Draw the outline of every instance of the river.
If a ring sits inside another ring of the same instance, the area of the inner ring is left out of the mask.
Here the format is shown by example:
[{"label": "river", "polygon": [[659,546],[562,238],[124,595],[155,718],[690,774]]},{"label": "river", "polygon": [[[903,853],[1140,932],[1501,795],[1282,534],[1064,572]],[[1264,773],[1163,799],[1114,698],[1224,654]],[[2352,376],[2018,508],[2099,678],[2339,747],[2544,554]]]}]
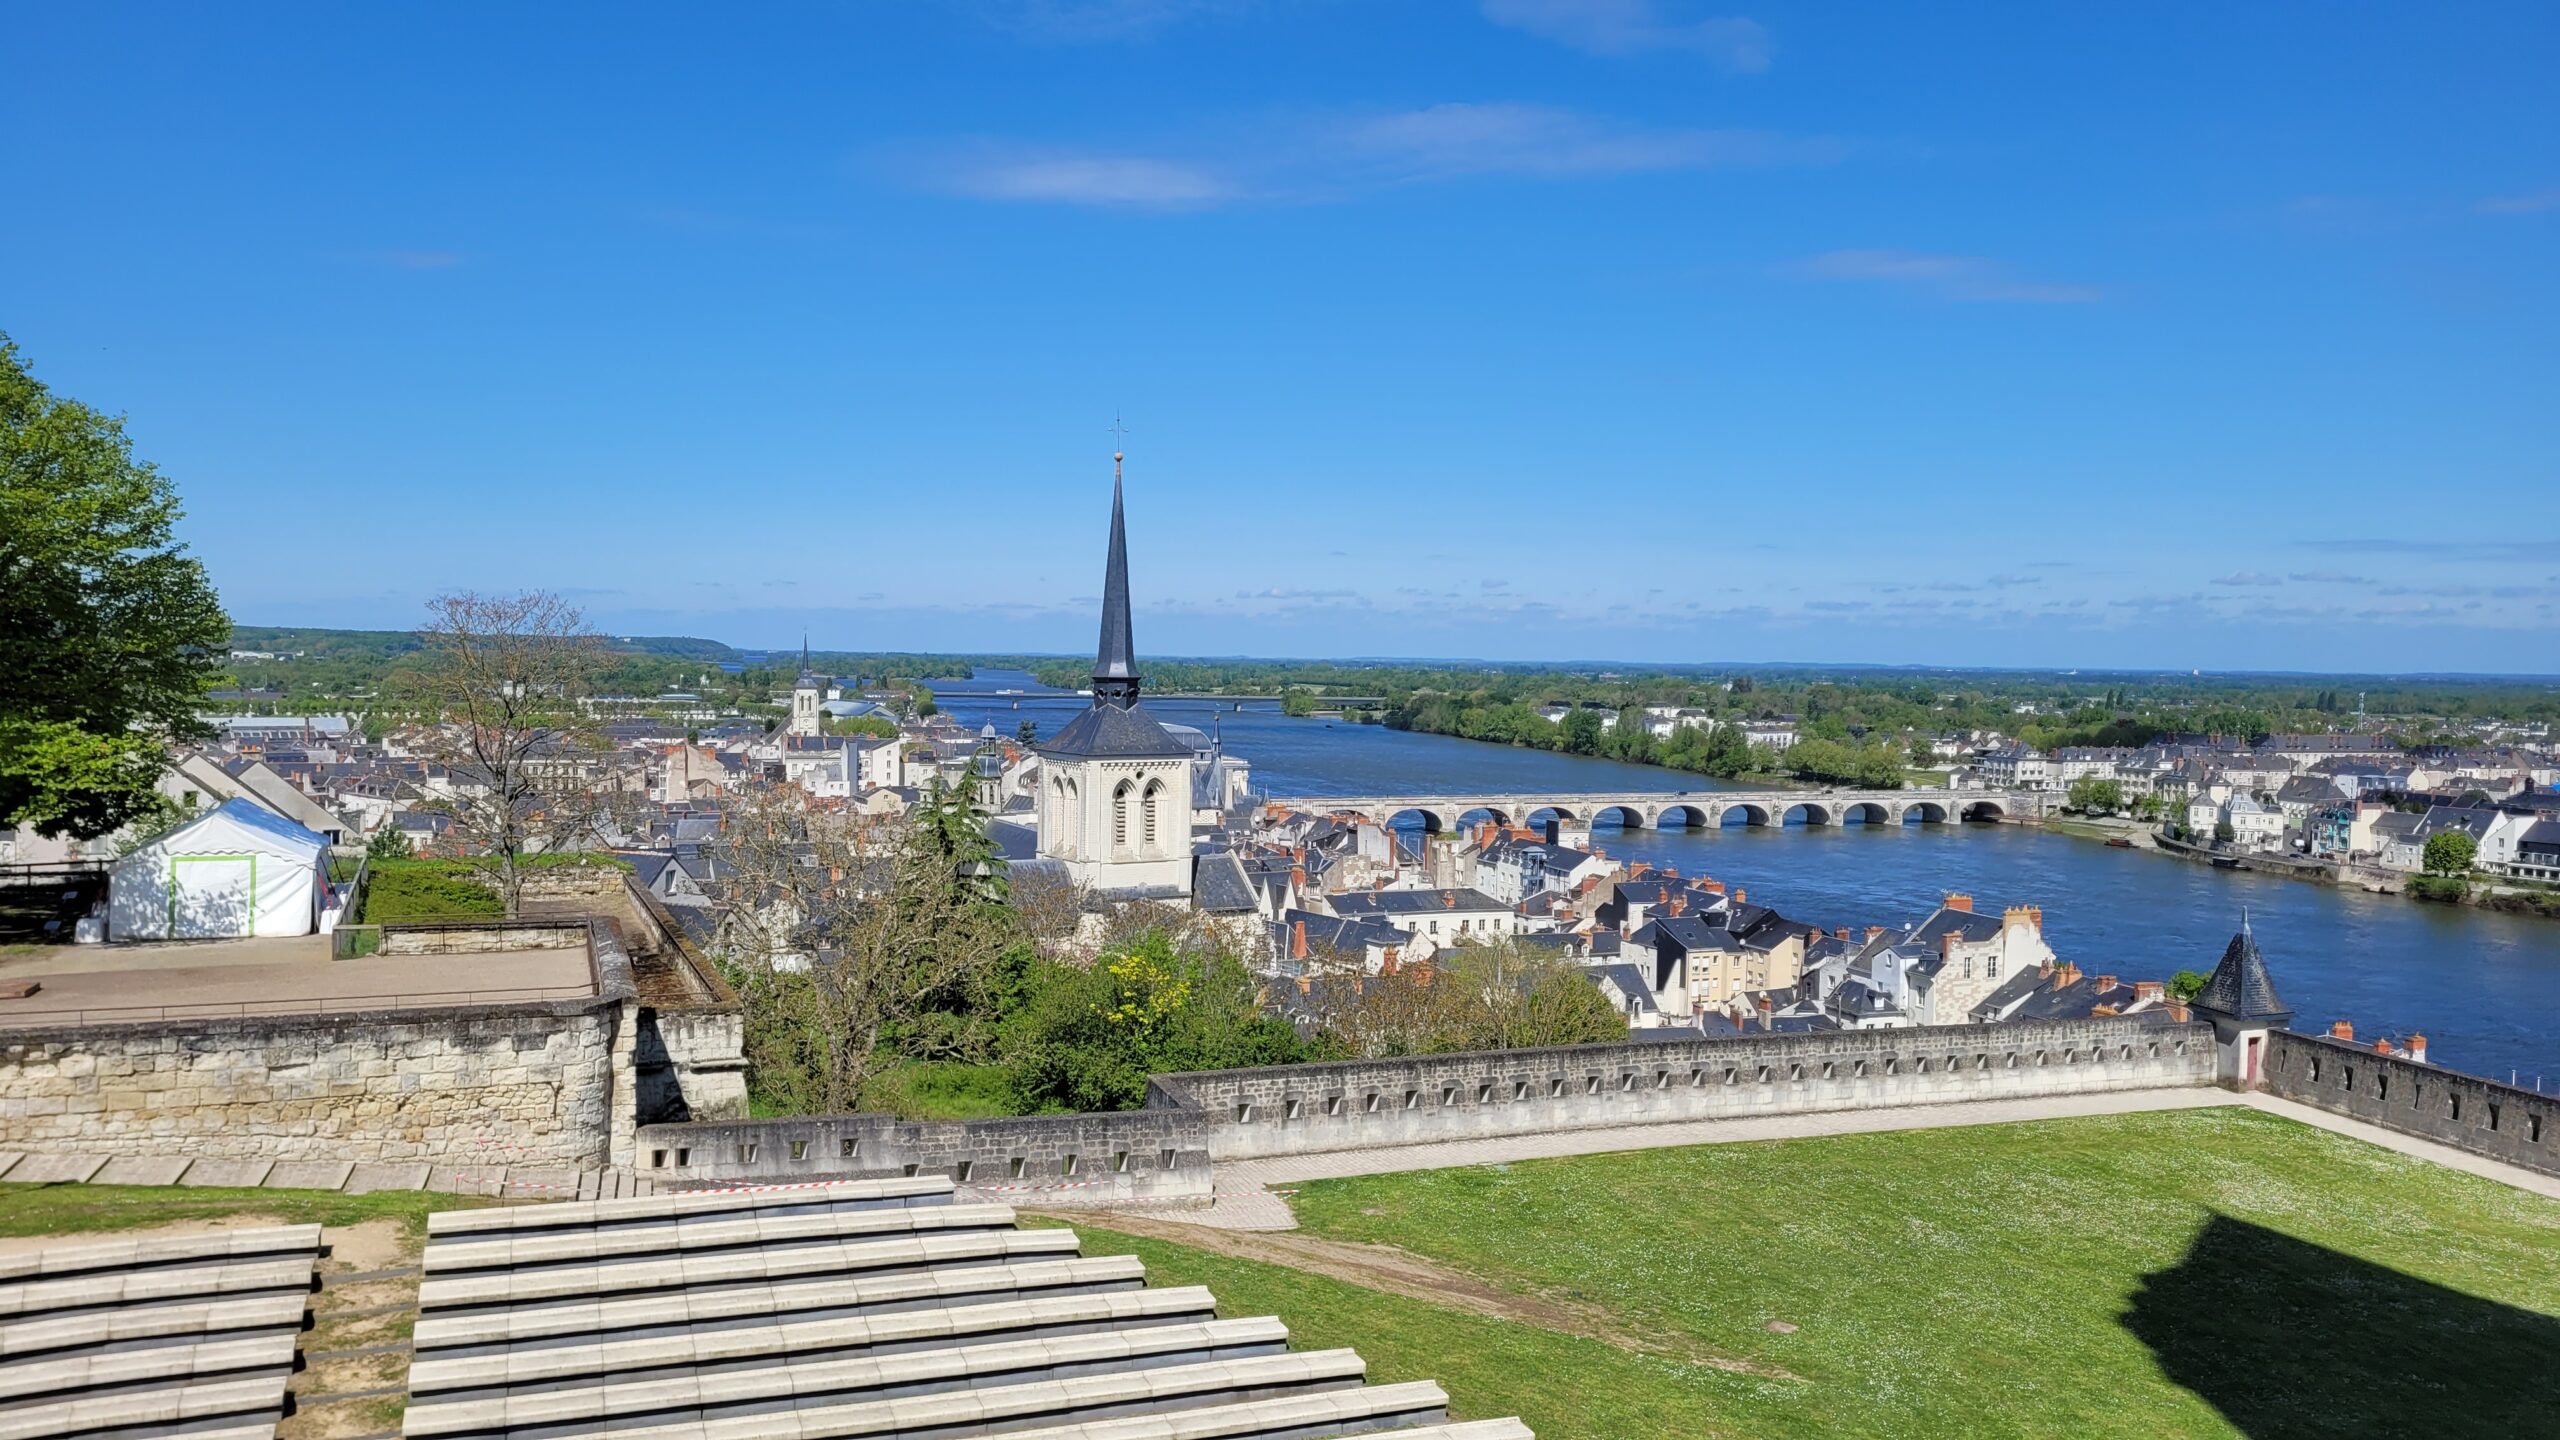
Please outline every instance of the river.
[{"label": "river", "polygon": [[[2299,1030],[2346,1018],[2363,1034],[2423,1032],[2435,1063],[2480,1075],[2560,1086],[2560,922],[2442,905],[2241,871],[2223,871],[2149,851],[2112,850],[2095,841],[2022,826],[1915,826],[1597,832],[1593,843],[1613,856],[1673,865],[1748,888],[1754,900],[1823,928],[1913,922],[1949,891],[1974,895],[1977,908],[2040,904],[2054,949],[2090,972],[2160,979],[2181,968],[2208,972],[2246,913]],[[1275,795],[1706,790],[1731,787],[1680,772],[1321,719],[1284,717],[1273,704],[1166,700],[1147,705],[1161,719],[1220,731],[1230,751],[1252,762],[1255,791]],[[933,683],[942,707],[972,727],[991,721],[1008,737],[1025,717],[1048,735],[1089,702],[1071,695],[993,696],[997,688],[1040,689],[1027,675],[988,671],[971,681]]]}]

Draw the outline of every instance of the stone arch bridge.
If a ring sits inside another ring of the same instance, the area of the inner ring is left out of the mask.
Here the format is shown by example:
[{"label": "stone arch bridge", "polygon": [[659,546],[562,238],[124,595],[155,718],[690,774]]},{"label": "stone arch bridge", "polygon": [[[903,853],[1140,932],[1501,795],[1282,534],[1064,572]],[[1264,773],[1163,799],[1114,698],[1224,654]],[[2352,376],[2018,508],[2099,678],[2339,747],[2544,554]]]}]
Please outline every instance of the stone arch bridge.
[{"label": "stone arch bridge", "polygon": [[1528,793],[1273,797],[1266,803],[1317,813],[1357,813],[1382,825],[1408,814],[1419,815],[1427,832],[1454,831],[1479,812],[1506,825],[1530,825],[1550,815],[1565,824],[1578,826],[1614,820],[1626,829],[1713,828],[1736,823],[1752,826],[1941,823],[1972,821],[2012,822],[2042,819],[2047,797],[2032,791],[1836,790],[1544,794]]}]

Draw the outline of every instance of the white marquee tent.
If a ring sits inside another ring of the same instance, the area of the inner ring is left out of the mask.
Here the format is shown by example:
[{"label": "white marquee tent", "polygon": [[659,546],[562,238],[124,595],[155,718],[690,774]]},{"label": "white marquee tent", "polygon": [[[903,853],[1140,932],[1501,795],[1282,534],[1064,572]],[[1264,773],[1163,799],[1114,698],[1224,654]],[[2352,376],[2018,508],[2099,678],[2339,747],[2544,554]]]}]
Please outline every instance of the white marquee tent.
[{"label": "white marquee tent", "polygon": [[112,867],[108,917],[109,938],[114,941],[259,936],[294,936],[314,933],[330,894],[327,873],[328,842],[318,834],[244,799],[233,799],[133,852]]}]

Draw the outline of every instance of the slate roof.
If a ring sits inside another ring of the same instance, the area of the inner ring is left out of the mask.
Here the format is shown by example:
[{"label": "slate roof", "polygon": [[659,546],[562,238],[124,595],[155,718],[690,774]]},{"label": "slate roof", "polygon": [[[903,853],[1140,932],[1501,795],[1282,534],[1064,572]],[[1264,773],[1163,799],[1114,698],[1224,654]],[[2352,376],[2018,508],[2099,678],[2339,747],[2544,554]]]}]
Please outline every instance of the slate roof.
[{"label": "slate roof", "polygon": [[2278,996],[2253,936],[2245,927],[2230,941],[2215,971],[2194,1001],[2192,1007],[2242,1019],[2262,1019],[2280,1023],[2292,1014]]},{"label": "slate roof", "polygon": [[1105,757],[1118,758],[1190,757],[1193,749],[1141,708],[1098,704],[1075,717],[1036,749],[1043,757],[1076,758]]},{"label": "slate roof", "polygon": [[1454,889],[1352,892],[1331,897],[1333,908],[1340,915],[1414,915],[1494,911],[1507,912],[1509,907],[1473,888]]},{"label": "slate roof", "polygon": [[1232,851],[1216,851],[1195,858],[1192,897],[1195,908],[1208,913],[1255,913],[1260,907],[1255,890],[1238,857]]}]

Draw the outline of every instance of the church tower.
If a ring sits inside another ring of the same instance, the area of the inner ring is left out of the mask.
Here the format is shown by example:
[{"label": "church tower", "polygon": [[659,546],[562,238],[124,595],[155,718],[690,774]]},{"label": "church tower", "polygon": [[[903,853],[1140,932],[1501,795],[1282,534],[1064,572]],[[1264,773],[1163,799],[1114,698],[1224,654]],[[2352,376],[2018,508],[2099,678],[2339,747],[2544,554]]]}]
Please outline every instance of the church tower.
[{"label": "church tower", "polygon": [[1114,487],[1099,638],[1089,707],[1037,749],[1042,761],[1039,854],[1063,862],[1077,881],[1101,893],[1166,898],[1188,895],[1191,871],[1192,747],[1159,724],[1140,704],[1141,681],[1134,656],[1119,451],[1114,453]]},{"label": "church tower", "polygon": [[795,736],[815,737],[822,732],[822,712],[820,707],[824,692],[823,684],[810,668],[807,640],[804,634],[803,662],[793,688],[788,733]]}]

